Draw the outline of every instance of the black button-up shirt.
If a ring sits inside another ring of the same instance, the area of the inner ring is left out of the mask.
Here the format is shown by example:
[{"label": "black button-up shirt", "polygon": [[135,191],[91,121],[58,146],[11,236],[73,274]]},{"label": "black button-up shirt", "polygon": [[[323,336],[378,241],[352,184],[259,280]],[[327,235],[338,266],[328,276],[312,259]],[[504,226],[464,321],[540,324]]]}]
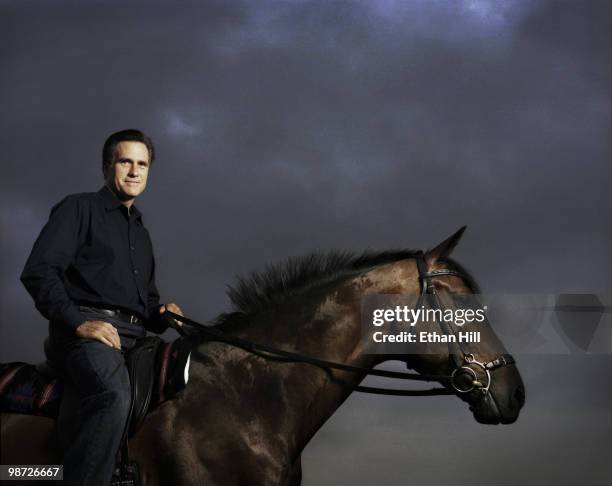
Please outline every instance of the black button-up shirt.
[{"label": "black button-up shirt", "polygon": [[156,332],[162,332],[166,326],[158,316],[159,296],[155,283],[155,265],[151,241],[147,230],[143,225],[141,212],[133,205],[129,210],[121,203],[106,185],[96,193],[82,193],[68,196],[52,209],[49,219],[35,242],[20,279],[33,298],[37,309],[49,320],[61,322],[74,330],[86,320],[78,309],[78,305],[120,309],[143,317],[147,328]]}]

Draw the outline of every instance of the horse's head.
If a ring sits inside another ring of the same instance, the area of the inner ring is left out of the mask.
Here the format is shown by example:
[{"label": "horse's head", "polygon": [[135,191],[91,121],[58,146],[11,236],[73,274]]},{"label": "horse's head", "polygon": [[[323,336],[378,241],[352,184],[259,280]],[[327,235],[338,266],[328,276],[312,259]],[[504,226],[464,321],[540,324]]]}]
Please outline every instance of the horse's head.
[{"label": "horse's head", "polygon": [[[418,354],[410,354],[403,357],[408,367],[422,374],[440,376],[440,382],[467,403],[478,422],[487,424],[514,423],[526,399],[523,382],[511,356],[507,354],[505,349],[486,319],[478,323],[480,342],[466,342],[454,343],[436,342],[423,344]],[[427,301],[427,308],[436,307],[443,311],[457,308],[457,301],[479,292],[477,285],[465,270],[450,258],[450,254],[459,241],[465,228],[461,228],[458,232],[421,256],[416,258],[397,262],[374,271],[384,271],[391,290],[379,289],[380,293],[409,293],[421,296],[415,307],[421,307],[421,302]],[[429,324],[445,332],[441,322]],[[396,285],[398,277],[401,281],[401,286]],[[454,322],[446,326],[455,326]]]}]

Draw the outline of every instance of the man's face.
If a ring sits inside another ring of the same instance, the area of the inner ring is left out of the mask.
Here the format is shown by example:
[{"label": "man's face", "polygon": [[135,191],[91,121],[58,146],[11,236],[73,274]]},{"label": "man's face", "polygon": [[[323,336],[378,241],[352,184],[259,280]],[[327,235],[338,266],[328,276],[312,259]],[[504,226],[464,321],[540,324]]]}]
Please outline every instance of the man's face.
[{"label": "man's face", "polygon": [[132,201],[143,192],[146,186],[147,178],[150,165],[148,149],[144,143],[132,141],[122,141],[117,144],[114,162],[108,169],[106,173],[106,184],[114,191],[121,201]]}]

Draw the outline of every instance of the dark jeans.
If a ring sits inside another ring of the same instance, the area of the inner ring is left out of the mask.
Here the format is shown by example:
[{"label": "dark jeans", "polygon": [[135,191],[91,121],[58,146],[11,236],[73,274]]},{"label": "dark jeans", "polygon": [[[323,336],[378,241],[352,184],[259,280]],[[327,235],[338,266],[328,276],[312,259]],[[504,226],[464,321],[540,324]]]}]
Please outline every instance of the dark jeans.
[{"label": "dark jeans", "polygon": [[124,352],[132,348],[138,337],[143,337],[146,333],[142,327],[114,320],[103,314],[88,311],[84,316],[89,320],[102,320],[113,324],[119,331],[122,349],[118,350],[96,340],[79,338],[58,323],[51,322],[49,346],[46,350],[48,358],[64,376],[65,387],[58,420],[58,429],[61,446],[63,450],[64,485],[109,486],[118,449],[122,438],[130,406],[131,394],[129,377],[125,363]]}]

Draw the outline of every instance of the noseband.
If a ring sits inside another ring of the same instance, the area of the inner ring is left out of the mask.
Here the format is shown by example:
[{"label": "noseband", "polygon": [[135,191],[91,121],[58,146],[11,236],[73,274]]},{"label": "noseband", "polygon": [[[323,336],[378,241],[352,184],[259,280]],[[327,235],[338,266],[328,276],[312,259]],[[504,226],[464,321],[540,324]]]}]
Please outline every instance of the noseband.
[{"label": "noseband", "polygon": [[[373,369],[339,363],[297,353],[250,341],[221,331],[211,326],[207,326],[167,310],[164,314],[195,329],[197,334],[204,335],[211,341],[223,342],[266,358],[279,361],[308,363],[323,369],[330,373],[331,369],[389,378],[420,381],[436,381],[449,384],[452,390],[445,388],[434,388],[422,390],[403,390],[364,386],[360,385],[352,388],[355,391],[377,394],[407,396],[453,395],[453,391],[464,395],[478,389],[483,395],[488,395],[492,380],[491,371],[497,368],[514,364],[516,360],[509,354],[503,354],[493,360],[486,362],[478,362],[472,354],[466,352],[458,339],[452,340],[448,343],[450,357],[455,364],[455,368],[450,375],[442,375],[401,372]],[[465,281],[469,280],[466,276],[456,270],[444,269],[427,272],[427,266],[423,253],[419,252],[415,257],[419,274],[420,292],[417,308],[421,306],[427,295],[432,295],[433,308],[443,310],[432,279],[443,276],[456,276]],[[448,335],[456,335],[455,330],[442,319],[439,324],[443,332]],[[471,377],[469,386],[461,386],[457,381],[459,376],[466,373]],[[485,384],[480,381],[476,372],[477,367],[481,369],[485,377]],[[179,326],[175,329],[182,335],[188,334]]]}]

